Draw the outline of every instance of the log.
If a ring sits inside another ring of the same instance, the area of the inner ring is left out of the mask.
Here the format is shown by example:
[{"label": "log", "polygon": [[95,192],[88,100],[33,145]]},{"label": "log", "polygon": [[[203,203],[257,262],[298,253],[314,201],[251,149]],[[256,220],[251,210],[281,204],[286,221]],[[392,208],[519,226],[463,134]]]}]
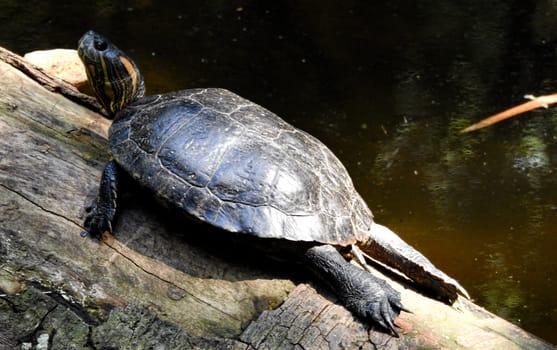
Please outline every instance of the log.
[{"label": "log", "polygon": [[[73,90],[63,82],[26,68],[22,58],[11,53],[0,61],[0,258],[0,349],[29,348],[70,349],[135,349],[150,348],[185,349],[298,349],[345,348],[380,349],[424,347],[437,348],[550,349],[550,345],[466,300],[460,300],[452,307],[423,296],[407,286],[388,277],[384,277],[402,293],[403,302],[413,313],[403,313],[396,321],[402,336],[394,338],[355,318],[324,288],[286,264],[267,261],[241,244],[206,231],[204,226],[186,221],[179,215],[155,203],[149,195],[134,190],[125,200],[126,205],[114,228],[116,236],[108,236],[101,242],[82,236],[83,209],[95,193],[104,163],[109,159],[106,137],[110,122],[88,107],[90,102],[76,103],[81,97],[72,91],[71,100],[59,92]],[[309,282],[295,285],[291,277]],[[63,87],[44,89],[52,84]],[[35,74],[39,74],[41,83],[37,83]]]}]

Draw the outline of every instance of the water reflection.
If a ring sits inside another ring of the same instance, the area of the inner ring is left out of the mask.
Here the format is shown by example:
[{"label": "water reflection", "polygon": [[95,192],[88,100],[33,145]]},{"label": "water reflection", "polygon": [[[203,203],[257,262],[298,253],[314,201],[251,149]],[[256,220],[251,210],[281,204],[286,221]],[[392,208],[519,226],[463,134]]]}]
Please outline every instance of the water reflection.
[{"label": "water reflection", "polygon": [[423,1],[412,3],[395,0],[384,2],[342,1],[259,2],[246,0],[237,2],[219,1],[169,1],[162,5],[148,0],[122,4],[78,1],[63,5],[54,1],[4,2],[0,5],[0,44],[21,53],[31,50],[56,47],[73,47],[84,31],[92,28],[106,35],[135,58],[143,72],[150,93],[193,87],[225,87],[261,104],[327,143],[345,164],[379,221],[395,229],[469,290],[478,303],[557,344],[557,264],[554,251],[557,246],[555,227],[557,188],[553,174],[557,160],[556,113],[547,109],[465,136],[458,132],[474,121],[520,102],[524,93],[545,94],[557,91],[557,74],[555,4],[547,1]]}]

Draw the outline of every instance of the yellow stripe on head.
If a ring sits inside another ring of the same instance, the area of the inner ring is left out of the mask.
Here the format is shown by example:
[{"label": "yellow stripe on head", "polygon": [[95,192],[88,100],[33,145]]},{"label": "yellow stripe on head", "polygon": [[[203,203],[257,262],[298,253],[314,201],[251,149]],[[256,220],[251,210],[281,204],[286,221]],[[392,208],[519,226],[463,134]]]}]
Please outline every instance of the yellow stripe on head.
[{"label": "yellow stripe on head", "polygon": [[132,81],[132,88],[133,90],[131,96],[135,95],[135,93],[138,83],[138,78],[136,69],[133,63],[129,61],[126,57],[120,56],[120,60],[124,66],[130,77]]},{"label": "yellow stripe on head", "polygon": [[108,106],[105,106],[105,108],[108,108],[110,113],[115,113],[120,108],[116,108],[115,93],[113,84],[115,83],[111,80],[107,65],[104,57],[101,54],[100,58],[101,68],[103,73],[102,75],[104,79],[104,83],[102,86],[104,98],[105,102],[110,102]]},{"label": "yellow stripe on head", "polygon": [[[135,96],[136,91],[138,84],[138,76],[136,68],[132,62],[124,56],[120,56],[119,59],[123,66],[123,67],[127,74],[122,74],[123,78],[120,82],[119,87],[122,91],[121,92],[120,104],[119,109],[122,109],[129,101],[129,100]],[[127,91],[128,89],[132,91]]]}]

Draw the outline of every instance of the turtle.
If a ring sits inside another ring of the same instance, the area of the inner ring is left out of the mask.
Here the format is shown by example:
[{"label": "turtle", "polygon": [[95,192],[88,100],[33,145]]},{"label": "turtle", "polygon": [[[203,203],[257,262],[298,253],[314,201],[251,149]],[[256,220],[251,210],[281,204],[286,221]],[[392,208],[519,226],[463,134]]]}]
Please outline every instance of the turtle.
[{"label": "turtle", "polygon": [[319,278],[337,295],[339,302],[360,319],[373,325],[394,336],[399,336],[394,322],[401,312],[410,312],[402,305],[400,293],[381,278],[350,262],[348,256],[356,257],[366,267],[366,256],[399,271],[433,296],[451,304],[461,295],[469,298],[466,290],[388,228],[375,222],[371,211],[355,188],[347,170],[333,152],[315,137],[293,126],[263,107],[222,88],[196,88],[146,96],[143,78],[135,62],[106,38],[93,31],[88,31],[79,40],[78,53],[85,67],[89,82],[99,102],[113,120],[109,131],[110,159],[103,170],[97,196],[87,211],[83,226],[91,236],[100,239],[107,233],[112,233],[123,174],[154,194],[167,205],[184,213],[186,217],[211,225],[226,233],[253,237],[263,245],[267,242],[287,242],[303,248],[296,258]]}]

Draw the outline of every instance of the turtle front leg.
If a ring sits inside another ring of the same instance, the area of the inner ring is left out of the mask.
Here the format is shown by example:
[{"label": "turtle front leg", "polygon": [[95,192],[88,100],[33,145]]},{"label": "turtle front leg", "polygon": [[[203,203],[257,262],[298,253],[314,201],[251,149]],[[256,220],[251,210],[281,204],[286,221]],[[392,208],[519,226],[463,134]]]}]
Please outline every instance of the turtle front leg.
[{"label": "turtle front leg", "polygon": [[87,214],[83,224],[90,235],[98,239],[102,238],[103,233],[107,232],[112,233],[112,223],[116,212],[118,193],[118,166],[114,160],[110,160],[106,165],[103,172],[97,197],[90,206],[86,210]]},{"label": "turtle front leg", "polygon": [[305,255],[311,264],[310,268],[337,294],[344,306],[357,316],[363,320],[371,320],[398,338],[393,320],[404,310],[400,298],[400,293],[393,288],[384,281],[349,263],[344,258],[335,248],[328,245],[310,247]]}]

